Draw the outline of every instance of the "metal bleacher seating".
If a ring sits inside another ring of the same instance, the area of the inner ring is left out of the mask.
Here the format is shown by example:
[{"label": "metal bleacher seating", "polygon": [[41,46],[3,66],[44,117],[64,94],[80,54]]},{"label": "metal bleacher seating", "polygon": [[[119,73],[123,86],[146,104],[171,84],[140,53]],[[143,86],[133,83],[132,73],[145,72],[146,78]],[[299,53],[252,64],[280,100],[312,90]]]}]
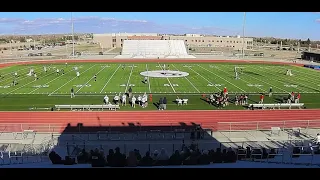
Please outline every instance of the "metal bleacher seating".
[{"label": "metal bleacher seating", "polygon": [[124,43],[121,55],[114,57],[117,58],[195,58],[194,56],[188,55],[185,45],[183,40],[125,40]]}]

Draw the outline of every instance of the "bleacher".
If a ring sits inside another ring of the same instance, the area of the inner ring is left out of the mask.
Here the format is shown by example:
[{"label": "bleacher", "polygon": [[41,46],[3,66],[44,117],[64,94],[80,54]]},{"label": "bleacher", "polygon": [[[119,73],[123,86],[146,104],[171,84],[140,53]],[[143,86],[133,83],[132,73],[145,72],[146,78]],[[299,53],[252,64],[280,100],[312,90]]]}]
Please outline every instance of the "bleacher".
[{"label": "bleacher", "polygon": [[152,59],[161,58],[195,58],[194,56],[188,55],[185,45],[183,40],[125,40],[123,46],[123,47],[121,55],[116,56],[115,58],[119,58],[123,59],[128,58],[147,58]]},{"label": "bleacher", "polygon": [[[210,130],[204,130],[201,134],[201,138],[193,142],[191,139],[190,131],[179,130],[163,131],[152,130],[148,131],[126,132],[104,131],[93,133],[65,133],[61,134],[55,133],[38,133],[31,130],[19,133],[5,132],[0,133],[0,139],[4,142],[0,144],[0,165],[48,161],[47,153],[52,149],[58,153],[61,157],[70,156],[74,156],[82,149],[91,150],[97,148],[107,154],[109,149],[120,147],[122,153],[128,154],[133,149],[139,149],[141,154],[145,154],[147,151],[151,152],[165,148],[169,155],[176,150],[180,151],[183,143],[188,146],[196,142],[200,150],[209,150],[221,147],[224,149],[229,147],[236,149],[240,146],[244,147],[251,146],[251,156],[245,159],[241,158],[241,161],[253,161],[259,165],[256,166],[267,166],[271,163],[284,164],[295,164],[303,166],[320,165],[320,155],[316,154],[318,147],[311,144],[312,142],[309,136],[313,136],[317,133],[317,129],[307,129],[301,130],[303,135],[296,137],[290,137],[291,130],[286,131],[282,130],[280,134],[275,135],[264,131],[256,131],[247,132],[248,136],[240,132],[214,132]],[[272,148],[276,149],[276,153],[275,157],[268,156],[264,158],[255,158],[261,156],[261,154],[254,154],[256,149],[262,151],[262,147],[270,150]],[[293,153],[293,148],[299,148],[301,151]],[[13,140],[20,140],[20,143],[9,143]],[[290,138],[284,141],[280,137]],[[238,159],[242,155],[238,152]],[[254,140],[249,139],[254,135]],[[246,150],[241,152],[246,155]],[[259,137],[264,134],[267,137]]]},{"label": "bleacher", "polygon": [[120,109],[120,106],[118,105],[113,104],[109,104],[107,105],[55,105],[55,108],[58,110],[66,110],[64,109],[73,110],[83,110],[81,111],[90,110],[88,111],[93,110],[115,110]]},{"label": "bleacher", "polygon": [[296,108],[300,109],[303,108],[304,104],[305,103],[274,103],[272,104],[249,104],[248,107],[250,108],[267,109],[281,109],[285,108],[289,109]]}]

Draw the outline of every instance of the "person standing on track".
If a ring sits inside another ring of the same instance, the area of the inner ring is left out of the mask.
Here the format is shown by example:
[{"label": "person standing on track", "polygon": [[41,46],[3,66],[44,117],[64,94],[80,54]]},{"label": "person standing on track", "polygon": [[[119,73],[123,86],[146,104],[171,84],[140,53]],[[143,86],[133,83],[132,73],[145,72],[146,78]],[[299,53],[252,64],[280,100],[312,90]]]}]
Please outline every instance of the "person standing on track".
[{"label": "person standing on track", "polygon": [[71,89],[71,98],[74,98],[75,96],[73,86]]}]

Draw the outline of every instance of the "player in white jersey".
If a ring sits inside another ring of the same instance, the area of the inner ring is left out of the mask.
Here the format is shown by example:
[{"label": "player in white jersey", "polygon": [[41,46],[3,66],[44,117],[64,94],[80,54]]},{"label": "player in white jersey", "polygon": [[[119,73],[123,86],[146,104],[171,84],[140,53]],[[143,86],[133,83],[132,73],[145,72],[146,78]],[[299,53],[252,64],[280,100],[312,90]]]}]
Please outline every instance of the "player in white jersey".
[{"label": "player in white jersey", "polygon": [[77,71],[78,71],[78,67],[74,67],[74,70]]},{"label": "player in white jersey", "polygon": [[14,74],[15,77],[18,77],[18,73],[16,71]]},{"label": "player in white jersey", "polygon": [[142,107],[145,108],[147,104],[147,97],[145,96],[143,96],[141,101],[142,103]]},{"label": "player in white jersey", "polygon": [[109,97],[106,95],[104,98],[104,104],[106,104],[106,106],[109,102]]},{"label": "player in white jersey", "polygon": [[78,70],[76,73],[76,74],[79,79],[80,74]]},{"label": "player in white jersey", "polygon": [[113,99],[115,104],[118,105],[119,103],[120,98],[119,95],[116,94],[114,97],[114,99]]},{"label": "player in white jersey", "polygon": [[60,70],[58,69],[56,69],[57,76],[58,75],[60,74]]},{"label": "player in white jersey", "polygon": [[148,77],[145,77],[144,79],[144,83],[147,84],[148,82]]},{"label": "player in white jersey", "polygon": [[131,101],[132,103],[132,107],[135,108],[136,100],[135,96],[133,96]]},{"label": "player in white jersey", "polygon": [[125,105],[126,107],[126,101],[127,95],[124,93],[122,96],[122,106]]},{"label": "player in white jersey", "polygon": [[38,78],[37,79],[37,75],[38,74],[34,73],[34,77],[36,81]]},{"label": "player in white jersey", "polygon": [[46,66],[43,67],[45,74],[47,71],[47,70]]}]

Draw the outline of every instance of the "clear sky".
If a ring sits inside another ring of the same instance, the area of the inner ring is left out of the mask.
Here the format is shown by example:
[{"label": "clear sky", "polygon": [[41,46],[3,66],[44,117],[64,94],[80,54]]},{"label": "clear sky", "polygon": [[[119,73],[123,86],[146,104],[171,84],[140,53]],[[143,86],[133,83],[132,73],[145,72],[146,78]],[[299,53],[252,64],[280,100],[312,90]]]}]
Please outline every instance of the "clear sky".
[{"label": "clear sky", "polygon": [[[182,34],[189,33],[214,34],[217,35],[242,35],[243,12],[163,12],[73,12],[74,22],[74,28],[75,32],[103,33],[126,32],[141,32]],[[265,37],[272,37],[303,39],[320,40],[320,13],[313,12],[246,12],[246,36]],[[57,33],[71,33],[71,12],[0,12],[0,34],[34,34]]]}]

